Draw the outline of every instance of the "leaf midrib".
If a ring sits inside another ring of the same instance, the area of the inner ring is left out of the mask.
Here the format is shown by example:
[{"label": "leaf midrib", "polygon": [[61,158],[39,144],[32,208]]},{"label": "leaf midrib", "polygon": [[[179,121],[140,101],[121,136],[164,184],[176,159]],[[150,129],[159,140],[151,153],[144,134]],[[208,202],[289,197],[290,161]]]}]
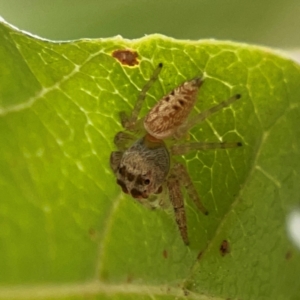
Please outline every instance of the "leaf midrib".
[{"label": "leaf midrib", "polygon": [[171,288],[166,285],[150,285],[152,286],[133,284],[109,284],[97,281],[91,281],[83,283],[48,285],[38,285],[16,286],[13,287],[9,286],[2,286],[0,289],[0,299],[8,299],[12,300],[27,299],[58,299],[67,297],[87,295],[91,296],[94,295],[104,294],[107,296],[112,296],[120,294],[149,296],[149,300],[153,296],[169,296],[178,299],[186,299],[211,300],[226,300],[223,298],[196,294],[188,292],[188,296],[184,295],[183,289],[176,287]]}]

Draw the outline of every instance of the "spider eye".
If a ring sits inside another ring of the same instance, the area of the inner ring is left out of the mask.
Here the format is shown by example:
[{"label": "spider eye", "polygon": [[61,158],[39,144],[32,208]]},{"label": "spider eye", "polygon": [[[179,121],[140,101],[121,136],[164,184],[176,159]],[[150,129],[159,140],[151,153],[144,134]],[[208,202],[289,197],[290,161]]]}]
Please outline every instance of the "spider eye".
[{"label": "spider eye", "polygon": [[145,179],[144,182],[145,185],[149,185],[150,184],[150,180],[149,179]]},{"label": "spider eye", "polygon": [[130,191],[130,195],[131,194],[133,198],[137,199],[141,199],[142,197],[142,193],[138,190],[134,188]]}]

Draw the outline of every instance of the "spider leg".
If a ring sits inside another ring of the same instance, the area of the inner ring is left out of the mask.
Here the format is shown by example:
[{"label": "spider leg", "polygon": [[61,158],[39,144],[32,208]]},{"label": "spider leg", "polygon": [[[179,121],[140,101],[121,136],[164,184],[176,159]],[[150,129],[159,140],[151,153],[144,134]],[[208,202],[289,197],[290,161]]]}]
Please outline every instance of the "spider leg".
[{"label": "spider leg", "polygon": [[201,212],[202,212],[206,215],[209,214],[201,202],[197,192],[187,171],[185,167],[181,163],[176,163],[171,170],[170,175],[167,180],[167,185],[169,192],[170,201],[174,209],[175,216],[176,222],[180,231],[180,233],[185,244],[189,244],[188,236],[187,232],[186,215],[184,207],[184,201],[183,196],[181,191],[181,187],[180,183],[182,182],[189,196],[194,202]]},{"label": "spider leg", "polygon": [[154,71],[151,77],[148,81],[144,86],[139,94],[138,98],[132,111],[130,116],[126,115],[126,113],[124,112],[120,112],[120,116],[122,127],[130,131],[134,131],[138,118],[138,116],[140,112],[147,93],[147,92],[151,87],[155,81],[156,81],[161,70],[163,65],[162,63],[159,63],[157,67]]},{"label": "spider leg", "polygon": [[118,170],[119,165],[122,158],[123,152],[119,151],[114,151],[111,153],[110,160],[110,166],[114,173],[116,173]]},{"label": "spider leg", "polygon": [[215,149],[220,149],[233,148],[242,146],[242,143],[238,142],[230,142],[232,143],[222,142],[217,143],[209,142],[191,142],[193,143],[188,143],[173,145],[170,150],[171,154],[174,155],[183,155],[188,153],[192,151],[202,150]]},{"label": "spider leg", "polygon": [[189,243],[188,237],[187,230],[186,216],[184,206],[184,201],[180,186],[179,181],[177,177],[173,171],[167,180],[167,185],[169,192],[170,201],[173,207],[175,216],[175,219],[180,232],[182,238],[185,244],[188,245]]},{"label": "spider leg", "polygon": [[185,166],[180,163],[176,163],[173,167],[173,170],[177,177],[178,179],[179,177],[184,186],[189,196],[190,197],[201,212],[206,215],[209,213],[203,205],[198,194],[192,181]]},{"label": "spider leg", "polygon": [[129,146],[132,142],[136,140],[136,138],[135,136],[131,134],[126,132],[121,131],[117,133],[114,138],[114,143],[117,147],[120,151],[121,150],[125,151]]},{"label": "spider leg", "polygon": [[223,109],[224,108],[229,106],[236,101],[241,98],[241,94],[236,94],[228,99],[228,100],[223,101],[217,105],[210,108],[200,113],[190,120],[183,125],[179,127],[176,133],[175,132],[176,138],[180,138],[185,135],[188,131],[196,125],[202,122],[213,114]]}]

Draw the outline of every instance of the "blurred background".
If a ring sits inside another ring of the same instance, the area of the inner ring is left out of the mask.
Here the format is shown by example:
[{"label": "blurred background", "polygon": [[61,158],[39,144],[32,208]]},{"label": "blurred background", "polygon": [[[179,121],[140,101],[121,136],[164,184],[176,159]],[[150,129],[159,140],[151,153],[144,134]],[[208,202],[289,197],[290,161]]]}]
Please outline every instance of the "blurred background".
[{"label": "blurred background", "polygon": [[53,40],[66,40],[84,38],[112,37],[119,34],[126,38],[138,38],[150,33],[159,33],[180,39],[194,39],[213,38],[225,40],[230,40],[287,49],[299,48],[300,42],[300,0],[109,0],[24,0],[0,0],[0,15],[8,22],[16,26],[20,29],[25,30],[41,37]]}]

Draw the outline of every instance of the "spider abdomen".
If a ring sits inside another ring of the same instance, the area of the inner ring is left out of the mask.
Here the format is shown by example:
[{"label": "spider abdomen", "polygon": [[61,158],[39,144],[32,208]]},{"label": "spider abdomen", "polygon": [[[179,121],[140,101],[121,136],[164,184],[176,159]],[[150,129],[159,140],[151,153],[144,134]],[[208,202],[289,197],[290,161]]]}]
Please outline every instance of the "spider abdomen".
[{"label": "spider abdomen", "polygon": [[168,94],[161,99],[150,111],[146,116],[144,122],[144,126],[147,132],[154,137],[158,139],[164,139],[169,137],[173,135],[177,128],[184,123],[193,107],[196,101],[199,88],[203,82],[200,78],[195,78],[191,80],[186,82],[181,85],[173,90]]}]

